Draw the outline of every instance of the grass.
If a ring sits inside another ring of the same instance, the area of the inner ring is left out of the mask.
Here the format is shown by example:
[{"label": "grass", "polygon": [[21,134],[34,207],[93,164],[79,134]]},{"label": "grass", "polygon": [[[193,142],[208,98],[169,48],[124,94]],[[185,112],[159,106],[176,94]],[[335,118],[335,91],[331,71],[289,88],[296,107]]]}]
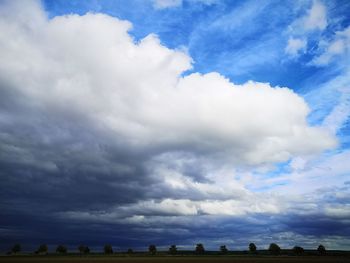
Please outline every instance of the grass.
[{"label": "grass", "polygon": [[32,263],[36,262],[43,263],[80,263],[78,262],[87,263],[111,262],[120,263],[149,263],[153,262],[158,263],[206,263],[212,262],[225,263],[267,263],[272,262],[289,263],[298,262],[321,263],[350,263],[350,251],[346,251],[328,250],[326,255],[319,255],[316,250],[306,250],[302,256],[296,256],[291,249],[281,250],[281,255],[275,256],[270,255],[269,251],[265,250],[260,250],[255,254],[250,254],[246,251],[231,251],[227,254],[222,254],[216,251],[207,251],[202,255],[197,255],[192,251],[178,251],[178,255],[169,255],[168,252],[160,251],[155,255],[151,255],[147,252],[136,252],[129,254],[120,252],[108,255],[101,253],[93,253],[84,255],[77,253],[60,254],[50,253],[46,255],[28,254],[6,255],[0,255],[0,262],[19,263],[23,262]]},{"label": "grass", "polygon": [[128,263],[139,263],[143,262],[148,263],[154,262],[181,263],[219,262],[226,263],[230,262],[235,263],[266,263],[270,262],[293,263],[293,262],[328,263],[334,262],[339,263],[350,263],[350,256],[272,256],[244,255],[240,256],[234,255],[222,255],[212,256],[208,255],[200,256],[154,256],[135,256],[105,255],[48,255],[44,256],[28,255],[15,255],[13,256],[0,256],[0,262],[18,263],[25,262],[31,263],[32,262],[41,262],[54,263],[67,262],[77,263],[82,262],[86,263],[103,262]]}]

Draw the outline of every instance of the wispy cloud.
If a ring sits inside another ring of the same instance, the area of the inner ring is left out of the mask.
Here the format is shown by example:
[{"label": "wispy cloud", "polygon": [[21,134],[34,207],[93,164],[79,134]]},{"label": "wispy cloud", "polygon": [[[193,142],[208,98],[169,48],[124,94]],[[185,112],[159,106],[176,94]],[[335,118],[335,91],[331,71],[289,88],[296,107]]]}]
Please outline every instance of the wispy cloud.
[{"label": "wispy cloud", "polygon": [[327,24],[327,18],[326,9],[324,5],[319,1],[318,0],[314,0],[311,9],[310,9],[305,17],[301,18],[301,22],[307,31],[308,30],[323,30],[326,28]]},{"label": "wispy cloud", "polygon": [[219,1],[217,0],[153,0],[153,5],[155,9],[163,9],[170,8],[181,7],[184,1],[188,2],[191,4],[197,4],[210,5],[214,4]]},{"label": "wispy cloud", "polygon": [[173,7],[181,6],[182,4],[182,0],[154,0],[154,7],[157,9],[162,9],[166,8]]},{"label": "wispy cloud", "polygon": [[315,58],[314,59],[311,63],[314,65],[319,66],[323,66],[327,65],[335,59],[335,58],[343,60],[348,60],[349,56],[350,44],[350,27],[348,27],[344,29],[345,30],[335,32],[331,41],[321,40],[320,42],[320,46],[321,54]]},{"label": "wispy cloud", "polygon": [[285,52],[290,55],[295,56],[299,54],[299,52],[305,52],[307,44],[307,42],[305,39],[291,38],[288,40],[288,44],[286,48],[285,47]]}]

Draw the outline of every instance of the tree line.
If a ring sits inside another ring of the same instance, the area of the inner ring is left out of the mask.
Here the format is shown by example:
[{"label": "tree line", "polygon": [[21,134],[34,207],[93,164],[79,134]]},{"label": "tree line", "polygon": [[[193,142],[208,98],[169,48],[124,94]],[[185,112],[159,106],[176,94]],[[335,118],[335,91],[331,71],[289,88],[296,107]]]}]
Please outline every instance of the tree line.
[{"label": "tree line", "polygon": [[[270,243],[268,250],[271,255],[278,255],[282,252],[280,246],[275,243]],[[48,254],[48,246],[45,244],[41,244],[33,253],[42,255],[44,254]],[[206,251],[202,243],[198,243],[195,247],[194,253],[200,255],[205,253]],[[80,254],[90,254],[90,248],[85,245],[79,245],[77,248]],[[21,252],[21,244],[15,244],[7,254],[17,254]],[[68,248],[64,245],[58,245],[55,251],[59,254],[64,254],[68,253]],[[301,255],[304,253],[304,249],[299,246],[295,246],[291,249],[295,255]],[[115,253],[111,244],[106,244],[104,247],[104,254],[111,254]],[[253,242],[248,245],[248,249],[251,254],[258,254],[257,247]],[[176,245],[171,245],[168,250],[168,254],[175,255],[179,252]],[[156,245],[152,244],[148,246],[148,251],[151,255],[155,255],[157,253],[157,249]],[[326,254],[326,249],[321,243],[317,248],[317,252],[321,255]],[[229,251],[225,244],[219,247],[220,254],[225,254],[229,253]],[[133,254],[134,252],[132,248],[130,248],[125,252],[128,254]]]}]

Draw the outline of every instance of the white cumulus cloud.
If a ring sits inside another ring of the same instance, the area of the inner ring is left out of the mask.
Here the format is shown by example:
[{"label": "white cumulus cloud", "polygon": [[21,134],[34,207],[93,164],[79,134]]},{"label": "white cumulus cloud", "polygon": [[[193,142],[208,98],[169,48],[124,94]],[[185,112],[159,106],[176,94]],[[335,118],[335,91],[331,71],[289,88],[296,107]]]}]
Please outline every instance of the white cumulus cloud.
[{"label": "white cumulus cloud", "polygon": [[[4,14],[0,19],[0,28],[2,33],[0,37],[0,79],[3,87],[10,87],[48,114],[52,112],[80,116],[91,125],[83,128],[97,127],[109,133],[114,140],[134,149],[162,149],[165,153],[182,149],[203,154],[220,154],[233,163],[253,165],[265,163],[285,161],[296,155],[313,154],[335,146],[337,140],[320,127],[312,127],[305,121],[310,110],[304,100],[290,89],[283,87],[273,87],[268,84],[250,81],[242,85],[236,85],[218,73],[180,75],[191,67],[191,59],[186,53],[163,46],[155,35],[149,35],[137,43],[129,34],[130,23],[103,14],[69,15],[48,19],[36,1],[26,12],[15,1],[1,7]],[[15,12],[19,7],[22,12]]]}]

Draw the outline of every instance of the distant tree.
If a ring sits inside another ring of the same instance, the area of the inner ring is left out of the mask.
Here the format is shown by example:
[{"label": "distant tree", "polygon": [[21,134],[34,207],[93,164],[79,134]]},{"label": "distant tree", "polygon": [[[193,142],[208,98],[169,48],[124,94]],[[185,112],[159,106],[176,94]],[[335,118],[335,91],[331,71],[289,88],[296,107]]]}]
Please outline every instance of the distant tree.
[{"label": "distant tree", "polygon": [[83,245],[79,245],[78,248],[79,251],[82,255],[84,252],[85,246]]},{"label": "distant tree", "polygon": [[67,253],[67,248],[63,245],[58,245],[56,249],[56,253],[64,254]]},{"label": "distant tree", "polygon": [[226,245],[221,245],[220,248],[220,252],[223,254],[227,254],[228,253],[228,249],[227,249]]},{"label": "distant tree", "polygon": [[133,249],[129,248],[127,251],[128,254],[133,254]]},{"label": "distant tree", "polygon": [[203,244],[199,243],[196,245],[195,252],[198,254],[203,254],[205,251]]},{"label": "distant tree", "polygon": [[169,249],[169,253],[173,255],[175,255],[177,253],[177,249],[176,245],[171,245]]},{"label": "distant tree", "polygon": [[85,246],[84,253],[85,254],[89,254],[90,252],[90,250],[88,246]]},{"label": "distant tree", "polygon": [[302,247],[298,246],[294,246],[293,251],[294,254],[299,255],[303,254],[304,253],[304,249]]},{"label": "distant tree", "polygon": [[325,247],[321,244],[320,244],[317,249],[318,253],[322,255],[323,255],[327,252],[326,251]]},{"label": "distant tree", "polygon": [[277,244],[273,243],[271,243],[269,247],[269,250],[271,254],[276,255],[280,254],[281,249],[280,248]]},{"label": "distant tree", "polygon": [[37,254],[47,254],[48,252],[48,246],[45,244],[41,244],[37,250],[37,251],[34,252]]},{"label": "distant tree", "polygon": [[255,244],[254,243],[250,243],[249,246],[249,251],[252,253],[256,253],[257,248]]},{"label": "distant tree", "polygon": [[11,249],[11,253],[14,253],[15,254],[20,252],[21,250],[21,245],[19,244],[15,244]]},{"label": "distant tree", "polygon": [[90,252],[90,250],[88,246],[84,245],[79,245],[78,249],[81,254],[89,254]]},{"label": "distant tree", "polygon": [[149,246],[149,252],[153,255],[155,255],[157,251],[157,250],[156,246],[152,244],[152,245]]},{"label": "distant tree", "polygon": [[113,249],[111,245],[110,244],[106,244],[104,247],[104,253],[107,254],[113,254]]}]

